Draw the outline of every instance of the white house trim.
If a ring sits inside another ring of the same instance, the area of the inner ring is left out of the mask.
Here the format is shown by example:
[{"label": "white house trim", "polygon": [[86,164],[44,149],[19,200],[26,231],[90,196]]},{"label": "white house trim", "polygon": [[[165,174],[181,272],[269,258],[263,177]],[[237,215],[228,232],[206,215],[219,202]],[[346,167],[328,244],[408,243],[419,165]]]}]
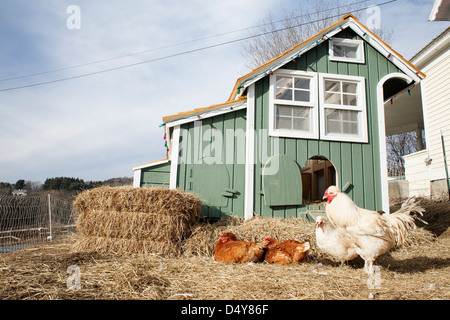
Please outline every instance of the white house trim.
[{"label": "white house trim", "polygon": [[410,84],[413,80],[408,76],[402,73],[392,73],[385,76],[378,82],[377,89],[377,98],[378,120],[378,125],[380,152],[379,151],[380,159],[381,189],[382,193],[382,209],[385,213],[389,213],[389,199],[387,169],[387,156],[386,143],[385,116],[384,107],[383,86],[386,81],[392,78],[400,78],[405,80]]},{"label": "white house trim", "polygon": [[421,79],[411,66],[406,63],[403,57],[397,57],[395,52],[392,52],[392,49],[375,37],[371,36],[368,29],[362,25],[357,21],[350,18],[348,23],[352,30],[356,33],[362,38],[367,40],[369,44],[373,46],[377,51],[392,62],[396,66],[402,71],[410,78],[416,82],[419,82]]},{"label": "white house trim", "polygon": [[247,109],[246,132],[246,152],[245,175],[244,209],[244,217],[246,220],[253,217],[254,187],[254,181],[255,147],[255,86],[251,85],[248,89],[247,96]]},{"label": "white house trim", "polygon": [[162,164],[169,162],[169,159],[162,159],[164,160],[153,161],[149,163],[133,167],[133,169],[134,171],[150,167]]},{"label": "white house trim", "polygon": [[177,185],[177,178],[179,153],[180,131],[180,126],[178,125],[179,126],[175,126],[173,131],[171,147],[170,151],[171,155],[171,164],[170,173],[169,188],[172,189],[176,189]]},{"label": "white house trim", "polygon": [[189,116],[185,118],[179,119],[173,121],[169,121],[164,125],[168,128],[178,126],[187,123],[193,122],[199,120],[200,115],[200,119],[204,119],[231,112],[243,109],[247,107],[246,101],[238,101],[240,102],[233,103],[216,109],[206,110]]},{"label": "white house trim", "polygon": [[134,188],[138,188],[140,187],[141,175],[141,169],[134,169],[133,174],[133,186]]}]

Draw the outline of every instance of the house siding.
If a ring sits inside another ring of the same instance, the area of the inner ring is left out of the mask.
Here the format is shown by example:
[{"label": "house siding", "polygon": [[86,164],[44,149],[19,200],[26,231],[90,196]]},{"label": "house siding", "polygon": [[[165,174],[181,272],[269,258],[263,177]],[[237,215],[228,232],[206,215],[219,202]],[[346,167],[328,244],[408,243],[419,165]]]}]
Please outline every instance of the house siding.
[{"label": "house siding", "polygon": [[427,165],[426,166],[427,150],[425,149],[415,153],[404,156],[405,162],[405,175],[409,182],[409,192],[408,196],[430,197],[430,182],[428,178],[428,174],[429,169]]},{"label": "house siding", "polygon": [[[380,166],[377,97],[377,85],[382,77],[390,73],[401,71],[372,47],[364,41],[365,64],[361,64],[330,61],[328,57],[328,42],[324,42],[282,68],[288,69],[345,75],[361,76],[366,79],[366,89],[368,132],[368,143],[333,142],[329,141],[286,138],[279,138],[279,150],[274,150],[275,142],[271,137],[267,136],[256,144],[256,155],[257,161],[254,173],[255,182],[254,197],[254,211],[265,217],[280,217],[284,218],[297,217],[305,217],[307,212],[311,210],[324,210],[324,207],[306,205],[281,207],[283,206],[269,207],[264,204],[262,184],[262,171],[265,159],[278,153],[286,155],[296,161],[299,166],[303,167],[306,161],[311,157],[319,155],[324,156],[332,162],[336,169],[338,178],[337,182],[341,188],[349,182],[354,186],[347,193],[355,202],[359,206],[374,210],[382,209],[381,178]],[[255,84],[255,127],[257,134],[262,129],[267,129],[269,124],[269,78],[265,77]],[[335,36],[342,38],[362,39],[350,30],[344,30]]]},{"label": "house siding", "polygon": [[428,69],[424,67],[427,77],[422,83],[422,91],[424,95],[424,103],[427,122],[427,148],[429,151],[429,156],[432,160],[430,168],[430,180],[446,179],[444,160],[442,151],[441,130],[444,136],[447,155],[450,153],[450,122],[449,94],[450,90],[450,56],[448,56]]}]

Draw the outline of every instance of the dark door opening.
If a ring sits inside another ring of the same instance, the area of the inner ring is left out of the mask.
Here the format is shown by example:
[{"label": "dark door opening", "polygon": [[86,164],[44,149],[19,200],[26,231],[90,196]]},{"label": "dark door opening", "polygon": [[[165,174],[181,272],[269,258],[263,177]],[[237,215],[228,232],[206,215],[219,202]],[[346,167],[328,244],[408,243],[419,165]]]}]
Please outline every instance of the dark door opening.
[{"label": "dark door opening", "polygon": [[331,161],[321,156],[314,156],[307,160],[302,169],[303,199],[303,204],[317,204],[322,202],[322,198],[326,189],[332,185],[336,185],[337,178],[336,175],[336,171]]}]

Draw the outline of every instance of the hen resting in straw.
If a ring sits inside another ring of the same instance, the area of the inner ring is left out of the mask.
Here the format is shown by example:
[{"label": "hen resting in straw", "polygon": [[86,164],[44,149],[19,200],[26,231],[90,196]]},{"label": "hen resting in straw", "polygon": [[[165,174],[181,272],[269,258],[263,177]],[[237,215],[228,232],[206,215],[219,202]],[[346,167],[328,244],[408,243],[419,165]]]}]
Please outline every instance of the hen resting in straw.
[{"label": "hen resting in straw", "polygon": [[221,233],[217,242],[215,246],[214,252],[214,256],[215,260],[227,263],[237,263],[256,262],[260,261],[263,257],[264,253],[264,245],[253,242],[242,241],[238,241],[236,237],[232,232],[223,233]]},{"label": "hen resting in straw", "polygon": [[356,247],[356,251],[365,261],[364,270],[370,274],[374,272],[373,268],[373,264],[376,258],[394,248],[403,244],[409,231],[415,228],[414,217],[409,214],[412,212],[417,212],[422,215],[423,209],[414,202],[414,197],[405,201],[400,209],[394,213],[381,215],[377,212],[360,208],[345,194],[341,193],[339,189],[335,186],[330,186],[325,192],[324,199],[327,198],[326,212],[327,216],[336,228],[341,228],[351,236]]},{"label": "hen resting in straw", "polygon": [[267,248],[265,256],[265,261],[282,265],[301,262],[304,261],[307,255],[310,251],[310,246],[309,242],[302,243],[298,241],[294,240],[287,240],[281,243],[274,239],[268,236],[264,237],[264,244]]}]

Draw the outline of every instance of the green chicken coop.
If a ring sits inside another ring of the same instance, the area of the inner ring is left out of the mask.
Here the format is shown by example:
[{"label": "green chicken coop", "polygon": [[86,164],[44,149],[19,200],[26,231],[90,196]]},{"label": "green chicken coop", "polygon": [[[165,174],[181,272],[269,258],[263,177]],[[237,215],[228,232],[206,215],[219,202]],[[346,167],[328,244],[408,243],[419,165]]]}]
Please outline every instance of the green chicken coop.
[{"label": "green chicken coop", "polygon": [[[393,98],[410,90],[426,76],[351,15],[347,14],[332,25],[237,80],[228,102],[164,117],[163,126],[168,158],[134,167],[134,187],[160,186],[184,190],[198,195],[203,201],[203,216],[214,220],[231,214],[249,219],[256,214],[266,217],[301,218],[313,219],[324,211],[323,192],[330,185],[337,185],[353,199],[358,206],[373,210],[389,211],[386,150],[386,120],[395,109],[391,104]],[[400,126],[398,122],[390,121],[391,125]]]}]

